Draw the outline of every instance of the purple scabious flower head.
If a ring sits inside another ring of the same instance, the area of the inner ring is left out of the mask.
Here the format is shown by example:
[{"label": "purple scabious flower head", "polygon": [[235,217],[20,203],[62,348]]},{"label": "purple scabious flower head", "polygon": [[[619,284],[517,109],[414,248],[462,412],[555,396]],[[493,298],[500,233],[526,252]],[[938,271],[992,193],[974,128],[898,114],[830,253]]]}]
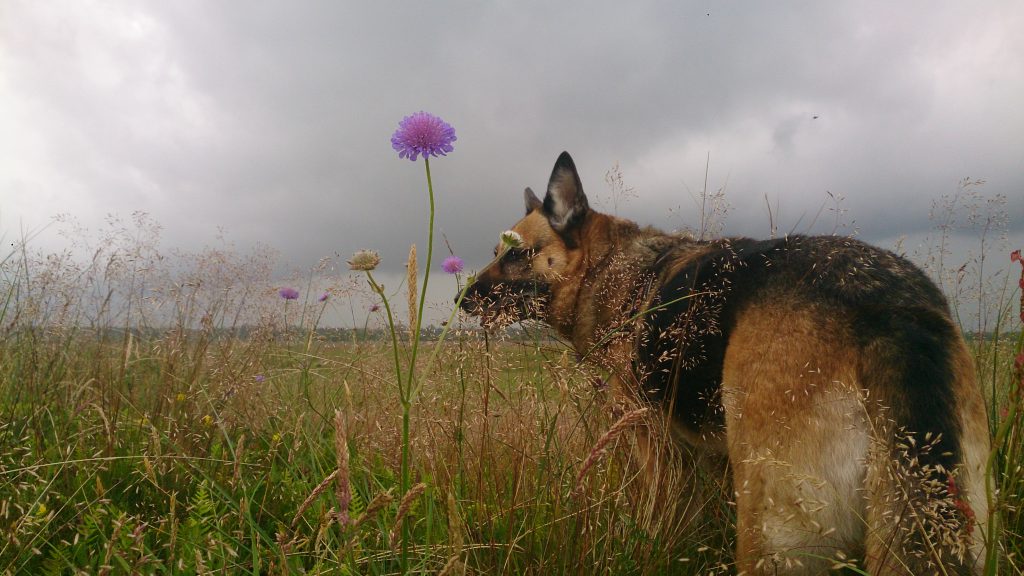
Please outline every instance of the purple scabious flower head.
[{"label": "purple scabious flower head", "polygon": [[318,299],[318,302],[322,303],[327,301],[330,297],[330,293],[325,291]]},{"label": "purple scabious flower head", "polygon": [[286,300],[293,300],[298,299],[300,293],[296,289],[289,287],[284,287],[279,290],[280,297]]},{"label": "purple scabious flower head", "polygon": [[457,139],[453,127],[437,116],[421,111],[403,118],[391,139],[393,149],[399,152],[399,158],[407,158],[414,162],[422,154],[425,159],[431,156],[444,156],[449,152],[453,151],[452,143]]},{"label": "purple scabious flower head", "polygon": [[450,255],[442,262],[442,269],[449,274],[456,274],[462,271],[464,267],[464,261],[459,257],[454,255]]},{"label": "purple scabious flower head", "polygon": [[265,381],[265,376],[262,374],[259,374],[255,375],[254,379],[257,383],[261,383]]}]

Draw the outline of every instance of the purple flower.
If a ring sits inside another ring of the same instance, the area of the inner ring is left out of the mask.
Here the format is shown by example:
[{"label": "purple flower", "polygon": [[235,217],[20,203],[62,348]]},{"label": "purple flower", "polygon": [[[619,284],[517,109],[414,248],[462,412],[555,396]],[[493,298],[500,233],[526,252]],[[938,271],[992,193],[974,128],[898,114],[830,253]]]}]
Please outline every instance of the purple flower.
[{"label": "purple flower", "polygon": [[329,292],[325,292],[318,298],[318,302],[322,303],[327,301],[330,297],[330,293]]},{"label": "purple flower", "polygon": [[262,374],[256,374],[254,378],[257,383],[261,383],[264,382],[265,378],[266,377]]},{"label": "purple flower", "polygon": [[279,290],[280,297],[286,300],[293,300],[298,299],[300,293],[296,289],[289,287],[284,287]]},{"label": "purple flower", "polygon": [[369,307],[369,311],[372,313],[372,312],[376,312],[380,310],[380,305],[376,303],[374,303]]},{"label": "purple flower", "polygon": [[463,260],[457,256],[453,255],[449,255],[442,263],[442,269],[449,274],[455,274],[460,272],[463,270],[464,264]]},{"label": "purple flower", "polygon": [[431,156],[443,156],[454,150],[452,144],[456,139],[454,128],[437,116],[422,111],[403,118],[391,139],[393,149],[399,152],[399,158],[408,158],[412,161],[416,160],[421,153],[425,159]]}]

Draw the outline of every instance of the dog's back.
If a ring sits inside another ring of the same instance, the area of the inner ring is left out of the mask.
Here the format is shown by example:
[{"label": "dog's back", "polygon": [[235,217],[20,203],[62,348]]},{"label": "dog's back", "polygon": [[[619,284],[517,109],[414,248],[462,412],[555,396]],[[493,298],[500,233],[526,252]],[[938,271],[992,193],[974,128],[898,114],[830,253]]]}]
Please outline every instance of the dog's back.
[{"label": "dog's back", "polygon": [[846,555],[862,555],[871,574],[940,574],[939,563],[951,573],[971,573],[984,557],[979,528],[988,518],[983,479],[989,443],[985,415],[969,354],[941,293],[923,273],[903,258],[848,238],[797,236],[767,241],[732,239],[665,251],[649,272],[658,278],[637,343],[635,371],[649,400],[665,403],[679,424],[693,437],[725,439],[737,493],[739,569],[748,573],[821,572]]}]

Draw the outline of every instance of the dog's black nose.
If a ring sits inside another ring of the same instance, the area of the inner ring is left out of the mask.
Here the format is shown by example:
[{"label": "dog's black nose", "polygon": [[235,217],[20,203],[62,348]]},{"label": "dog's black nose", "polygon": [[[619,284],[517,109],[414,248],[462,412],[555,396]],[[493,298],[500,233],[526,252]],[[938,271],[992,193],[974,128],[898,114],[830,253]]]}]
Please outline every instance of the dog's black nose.
[{"label": "dog's black nose", "polygon": [[[464,294],[460,293],[457,293],[454,300],[456,304],[460,306],[463,310],[468,310],[467,306],[472,297],[473,288],[471,286],[470,289],[466,290]],[[460,294],[462,297],[461,304],[459,300]]]},{"label": "dog's black nose", "polygon": [[464,289],[464,293],[457,293],[455,297],[455,303],[459,305],[459,296],[462,295],[461,308],[468,311],[469,302],[475,298],[479,290],[479,285],[475,282]]}]

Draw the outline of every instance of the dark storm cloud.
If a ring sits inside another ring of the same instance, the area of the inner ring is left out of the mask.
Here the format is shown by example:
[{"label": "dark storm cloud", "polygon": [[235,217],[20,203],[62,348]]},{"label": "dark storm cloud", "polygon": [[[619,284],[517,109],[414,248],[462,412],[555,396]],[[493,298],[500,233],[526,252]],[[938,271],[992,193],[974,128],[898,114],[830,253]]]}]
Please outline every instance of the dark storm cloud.
[{"label": "dark storm cloud", "polygon": [[696,224],[694,196],[703,188],[706,167],[711,190],[723,188],[730,205],[727,233],[765,235],[771,231],[767,203],[779,231],[832,231],[837,205],[847,226],[874,241],[927,231],[930,204],[965,177],[986,178],[985,193],[1006,195],[1017,240],[1024,211],[1024,114],[1017,99],[1024,90],[1024,8],[1011,1],[962,4],[860,2],[741,6],[719,3],[243,3],[167,2],[110,4],[7,2],[0,18],[0,104],[4,120],[0,165],[5,230],[21,221],[36,227],[58,212],[70,212],[89,224],[109,212],[147,211],[165,226],[165,244],[190,248],[209,242],[219,226],[240,246],[261,242],[277,248],[288,266],[306,267],[321,257],[369,246],[381,250],[387,270],[397,274],[411,242],[425,243],[426,197],[422,164],[399,160],[388,140],[403,115],[422,109],[438,114],[457,127],[456,152],[432,164],[438,195],[438,227],[472,267],[484,264],[496,236],[520,214],[522,187],[543,188],[556,153],[567,148],[576,159],[589,195],[608,196],[604,175],[617,162],[637,197],[617,205],[620,215],[671,228]]}]

